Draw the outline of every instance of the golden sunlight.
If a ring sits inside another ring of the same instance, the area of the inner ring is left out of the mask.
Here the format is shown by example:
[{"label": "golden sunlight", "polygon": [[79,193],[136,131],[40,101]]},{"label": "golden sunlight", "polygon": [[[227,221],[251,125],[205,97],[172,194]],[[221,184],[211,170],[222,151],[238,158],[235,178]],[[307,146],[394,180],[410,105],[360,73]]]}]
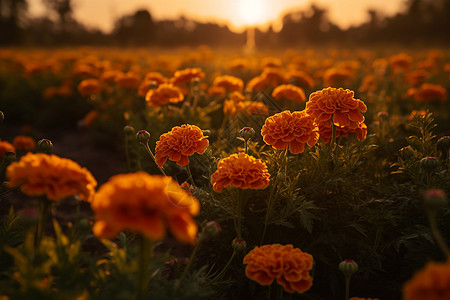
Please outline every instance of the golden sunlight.
[{"label": "golden sunlight", "polygon": [[238,13],[235,20],[232,20],[235,26],[240,27],[245,27],[250,26],[261,25],[269,21],[267,0],[243,0],[239,2],[237,9],[238,9]]}]

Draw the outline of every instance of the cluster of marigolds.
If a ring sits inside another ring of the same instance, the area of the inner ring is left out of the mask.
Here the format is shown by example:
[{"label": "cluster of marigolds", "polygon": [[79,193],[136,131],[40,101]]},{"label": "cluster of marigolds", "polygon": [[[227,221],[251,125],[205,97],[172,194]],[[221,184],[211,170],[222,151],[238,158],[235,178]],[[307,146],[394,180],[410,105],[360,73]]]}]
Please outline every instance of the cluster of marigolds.
[{"label": "cluster of marigolds", "polygon": [[[142,171],[114,176],[96,191],[97,182],[90,172],[73,161],[50,154],[29,153],[9,165],[6,172],[9,187],[20,187],[23,193],[32,196],[44,196],[51,201],[59,201],[65,197],[78,195],[89,202],[95,214],[94,234],[101,238],[112,238],[124,230],[130,230],[141,234],[151,240],[156,241],[164,239],[167,230],[182,243],[195,244],[197,236],[197,224],[193,218],[199,214],[200,204],[187,188],[182,187],[168,175],[151,175]],[[364,102],[354,97],[354,92],[348,89],[328,87],[311,93],[307,102],[304,90],[315,87],[314,77],[298,69],[287,72],[280,71],[280,63],[276,58],[266,62],[261,74],[249,80],[245,87],[242,79],[229,75],[215,76],[211,86],[204,89],[211,96],[227,96],[223,103],[223,113],[233,117],[238,111],[265,116],[269,115],[269,108],[262,102],[250,100],[246,94],[265,89],[269,85],[273,90],[271,97],[277,100],[288,99],[307,104],[303,111],[283,111],[266,118],[261,130],[264,142],[275,149],[296,155],[305,151],[305,145],[312,148],[320,139],[326,144],[334,143],[334,138],[355,133],[358,140],[364,140],[368,132],[363,114],[367,109]],[[125,89],[136,89],[138,94],[144,98],[149,107],[157,107],[182,102],[190,87],[205,78],[205,73],[199,68],[177,70],[172,78],[167,78],[158,72],[148,72],[143,80],[133,71],[126,73],[105,67],[86,64],[78,66],[79,74],[89,74],[96,78],[83,79],[77,87],[81,95],[93,97],[108,89],[108,85],[114,83]],[[272,244],[258,246],[248,252],[243,261],[246,276],[262,285],[270,285],[275,281],[289,293],[303,293],[312,287],[313,279],[310,273],[314,265],[313,256],[289,245]],[[270,175],[265,163],[243,151],[221,159],[210,179],[213,190],[218,193],[229,187],[241,189],[266,189],[270,184]],[[154,159],[156,164],[162,169],[169,159],[189,171],[190,156],[204,153],[209,145],[208,138],[200,128],[194,125],[184,124],[162,134],[156,144]],[[407,72],[411,67],[411,58],[402,53],[387,60],[377,60],[373,62],[374,69],[382,69],[389,66],[397,73],[403,73],[412,86],[407,93],[420,103],[432,99],[447,100],[446,90],[440,86],[424,82],[436,62],[431,58],[420,71]],[[450,262],[444,264],[430,263],[404,286],[404,299],[450,299]],[[353,64],[327,68],[322,74],[324,86],[334,86],[349,79],[358,67]],[[0,160],[9,152],[35,150],[36,143],[30,137],[18,136],[11,144],[0,140]],[[360,89],[367,92],[376,89],[376,80],[368,75]],[[245,68],[245,62],[234,61],[233,68]],[[89,123],[98,115],[90,113]],[[299,65],[305,62],[292,60]]]}]

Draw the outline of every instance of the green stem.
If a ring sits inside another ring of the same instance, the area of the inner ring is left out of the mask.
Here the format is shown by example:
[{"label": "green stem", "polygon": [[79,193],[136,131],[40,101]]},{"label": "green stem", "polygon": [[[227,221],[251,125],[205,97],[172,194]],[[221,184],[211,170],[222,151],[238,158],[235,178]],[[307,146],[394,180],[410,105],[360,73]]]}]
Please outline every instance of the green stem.
[{"label": "green stem", "polygon": [[227,263],[218,275],[214,277],[213,282],[217,280],[220,280],[224,275],[234,258],[236,254],[236,250],[233,250],[233,252]]},{"label": "green stem", "polygon": [[167,176],[163,169],[157,164],[155,157],[152,152],[150,148],[149,147],[148,142],[146,143],[141,143],[147,151],[148,153],[151,157],[160,171],[164,176]]},{"label": "green stem", "polygon": [[441,235],[439,231],[435,212],[427,212],[427,214],[429,221],[430,225],[430,229],[434,238],[439,246],[446,256],[447,259],[450,259],[450,251],[447,245]]},{"label": "green stem", "polygon": [[173,296],[175,296],[181,287],[184,280],[189,270],[196,255],[198,249],[201,242],[201,239],[199,239],[196,243],[190,257],[187,265],[184,270],[175,290],[173,294]]},{"label": "green stem", "polygon": [[276,296],[276,300],[282,300],[283,298],[283,292],[284,288],[281,286],[277,284],[276,289],[277,291]]},{"label": "green stem", "polygon": [[244,140],[245,152],[247,155],[248,153],[248,141],[246,140]]},{"label": "green stem", "polygon": [[333,152],[335,146],[337,130],[336,126],[335,126],[333,121],[333,117],[331,117],[332,134],[332,137],[330,143],[330,155],[332,151]]},{"label": "green stem", "polygon": [[265,219],[263,231],[262,236],[260,242],[261,245],[264,241],[265,236],[267,228],[269,217],[271,212],[272,204],[272,200],[274,193],[275,190],[277,186],[276,178],[275,181],[275,182],[272,187],[270,192],[268,201]]},{"label": "green stem", "polygon": [[237,223],[237,237],[240,239],[242,239],[242,227],[241,223],[242,215],[242,202],[241,191],[242,190],[238,189],[238,194],[236,207]]},{"label": "green stem", "polygon": [[196,186],[194,182],[193,177],[191,172],[189,163],[184,167],[186,167],[187,175],[188,173],[189,180],[194,188],[196,188]]},{"label": "green stem", "polygon": [[126,158],[128,171],[131,172],[131,162],[129,152],[129,145],[128,136],[126,133],[125,138],[125,146]]},{"label": "green stem", "polygon": [[139,251],[140,251],[139,255],[138,284],[138,288],[135,300],[142,300],[146,298],[147,290],[149,279],[149,269],[152,253],[151,245],[151,241],[145,237],[141,235],[140,247]]},{"label": "green stem", "polygon": [[345,276],[345,300],[348,300],[349,298],[350,282],[350,276]]},{"label": "green stem", "polygon": [[287,144],[286,147],[283,160],[284,168],[284,172],[286,176],[287,174],[287,169],[288,161],[287,157],[289,148],[289,144]]},{"label": "green stem", "polygon": [[47,222],[48,214],[48,210],[50,205],[50,201],[44,197],[42,197],[39,202],[40,210],[40,216],[36,230],[35,239],[35,252],[37,253],[39,250],[41,242],[45,232],[45,227]]}]

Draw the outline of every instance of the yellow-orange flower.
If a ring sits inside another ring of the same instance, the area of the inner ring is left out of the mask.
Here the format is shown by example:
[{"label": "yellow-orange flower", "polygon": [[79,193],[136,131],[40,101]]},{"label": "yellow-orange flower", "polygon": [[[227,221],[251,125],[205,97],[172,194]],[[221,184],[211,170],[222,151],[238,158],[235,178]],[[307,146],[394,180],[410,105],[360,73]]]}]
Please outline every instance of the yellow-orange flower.
[{"label": "yellow-orange flower", "polygon": [[96,220],[93,229],[94,234],[102,238],[112,238],[121,231],[128,229],[142,234],[152,240],[162,240],[166,234],[166,227],[168,227],[175,238],[184,243],[194,243],[197,232],[197,223],[191,218],[199,213],[199,204],[197,199],[193,197],[169,177],[149,174],[142,171],[134,173],[115,175],[99,188],[91,204]]},{"label": "yellow-orange flower", "polygon": [[435,100],[446,101],[447,99],[447,93],[446,89],[442,86],[437,84],[424,83],[418,88],[412,88],[407,91],[408,95],[413,97],[414,100],[418,102],[426,102]]},{"label": "yellow-orange flower", "polygon": [[248,278],[257,282],[261,285],[271,285],[275,279],[279,285],[283,286],[284,290],[289,293],[303,293],[311,288],[313,280],[309,272],[313,266],[313,257],[309,254],[291,245],[272,244],[270,245],[257,246],[244,257],[243,263],[247,265],[245,269],[245,273]]},{"label": "yellow-orange flower", "polygon": [[422,69],[418,70],[416,70],[412,71],[407,74],[406,78],[408,82],[411,86],[417,86],[421,84],[426,80],[429,75],[427,71]]},{"label": "yellow-orange flower", "polygon": [[215,78],[213,82],[213,86],[226,88],[225,89],[228,91],[233,91],[242,92],[244,84],[242,80],[242,79],[239,78],[234,76],[228,75],[223,75]]},{"label": "yellow-orange flower", "polygon": [[194,125],[189,125],[185,124],[185,125],[175,127],[169,132],[162,134],[156,144],[155,155],[156,163],[162,167],[165,163],[167,159],[174,161],[180,166],[186,166],[189,162],[188,156],[195,154],[193,153],[203,154],[208,146],[209,144],[208,137],[203,135],[202,129]]},{"label": "yellow-orange flower", "polygon": [[288,75],[288,77],[290,81],[294,81],[295,84],[303,88],[310,89],[314,87],[315,83],[313,78],[305,72],[303,71],[297,70],[293,70],[295,71],[291,71]]},{"label": "yellow-orange flower", "polygon": [[244,101],[238,103],[238,109],[243,108],[248,115],[252,115],[267,116],[269,113],[269,108],[264,103],[257,101]]},{"label": "yellow-orange flower", "polygon": [[267,79],[265,77],[261,76],[257,76],[249,80],[246,86],[246,90],[249,91],[258,91],[264,89],[269,83]]},{"label": "yellow-orange flower", "polygon": [[140,77],[137,73],[130,71],[131,72],[124,73],[120,73],[115,77],[115,81],[117,86],[125,89],[133,89],[138,87],[140,83]]},{"label": "yellow-orange flower", "polygon": [[14,162],[8,166],[6,174],[9,179],[8,185],[12,187],[19,186],[24,193],[31,196],[36,196],[45,195],[49,200],[58,201],[69,196],[79,195],[82,199],[90,201],[94,193],[97,182],[90,172],[85,168],[81,167],[75,162],[69,159],[59,157],[55,155],[49,155],[41,153],[35,154],[29,153],[24,156],[18,162]]},{"label": "yellow-orange flower", "polygon": [[323,81],[324,87],[328,87],[337,86],[344,84],[352,77],[352,72],[346,69],[342,68],[329,68],[324,72],[323,77]]},{"label": "yellow-orange flower", "polygon": [[231,185],[243,189],[265,189],[269,184],[270,175],[268,172],[266,164],[260,160],[244,153],[237,154],[234,154],[219,161],[216,171],[211,175],[211,182],[214,190],[220,193],[225,188]]},{"label": "yellow-orange flower", "polygon": [[354,129],[358,128],[360,124],[364,121],[364,117],[361,112],[366,112],[367,108],[363,101],[354,98],[354,92],[350,90],[340,88],[338,89],[329,87],[315,92],[310,95],[309,100],[306,104],[306,109],[307,113],[313,116],[320,122],[332,119],[334,124],[339,127],[348,127]]},{"label": "yellow-orange flower", "polygon": [[293,100],[301,103],[306,101],[306,97],[304,91],[300,88],[294,85],[290,84],[284,84],[277,87],[273,90],[272,95],[273,98],[278,100],[285,99]]},{"label": "yellow-orange flower", "polygon": [[102,90],[101,82],[97,79],[91,78],[90,79],[86,79],[80,82],[78,86],[78,90],[82,96],[94,95],[99,94]]},{"label": "yellow-orange flower", "polygon": [[157,89],[153,89],[149,90],[145,97],[145,101],[146,100],[150,106],[156,107],[168,104],[169,103],[176,103],[180,102],[184,100],[184,96],[181,90],[176,86],[172,84],[168,83],[164,83],[159,85]]},{"label": "yellow-orange flower", "polygon": [[[344,127],[336,127],[336,137],[344,137],[348,135],[350,133],[356,133],[356,136],[359,141],[362,141],[366,139],[367,135],[367,126],[365,123],[361,123],[357,128],[353,129],[354,128]],[[318,122],[319,134],[319,138],[327,144],[331,141],[332,135],[332,127],[330,122],[328,121]]]},{"label": "yellow-orange flower", "polygon": [[0,159],[4,159],[2,158],[4,157],[6,152],[10,152],[14,153],[16,152],[14,146],[10,143],[6,141],[1,141],[0,139]]},{"label": "yellow-orange flower", "polygon": [[19,150],[30,151],[36,148],[36,143],[35,141],[32,137],[19,135],[21,136],[16,136],[13,140],[13,145],[16,150]]},{"label": "yellow-orange flower", "polygon": [[188,69],[181,70],[177,70],[174,74],[173,78],[170,79],[170,82],[176,85],[180,85],[191,82],[192,79],[196,78],[200,80],[201,80],[205,77],[205,73],[199,68],[186,68]]},{"label": "yellow-orange flower", "polygon": [[439,300],[450,299],[450,260],[444,263],[430,262],[421,270],[416,273],[412,278],[403,285],[403,300],[421,300],[425,299],[430,300]]},{"label": "yellow-orange flower", "polygon": [[412,61],[412,57],[404,53],[400,53],[395,55],[394,55],[389,58],[389,63],[394,72],[401,72],[409,70],[411,66]]},{"label": "yellow-orange flower", "polygon": [[270,145],[277,150],[284,150],[288,144],[290,153],[295,154],[302,153],[305,149],[305,143],[307,143],[310,148],[315,145],[319,137],[318,128],[313,116],[308,115],[305,111],[297,111],[292,113],[289,111],[284,111],[267,118],[261,130],[261,134],[263,137],[264,142]]}]

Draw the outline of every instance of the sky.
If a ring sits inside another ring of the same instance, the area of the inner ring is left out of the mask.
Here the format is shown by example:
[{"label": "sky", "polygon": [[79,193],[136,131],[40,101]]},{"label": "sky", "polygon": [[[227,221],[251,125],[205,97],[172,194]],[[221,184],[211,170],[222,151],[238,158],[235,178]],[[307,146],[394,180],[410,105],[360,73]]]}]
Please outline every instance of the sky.
[{"label": "sky", "polygon": [[[322,7],[327,8],[329,19],[344,29],[352,25],[357,25],[367,20],[367,9],[374,9],[386,15],[392,15],[403,9],[406,0],[280,0],[73,0],[74,16],[76,20],[91,28],[98,28],[105,32],[110,32],[113,28],[115,20],[122,16],[133,13],[140,9],[145,9],[149,10],[154,20],[175,19],[182,15],[199,21],[212,21],[222,24],[229,25],[232,30],[239,31],[250,25],[258,26],[263,29],[267,28],[267,23],[272,23],[278,28],[281,24],[281,17],[287,12],[293,9],[299,9],[307,7],[313,2]],[[31,16],[41,16],[47,14],[42,0],[28,0],[29,6],[29,12]]]}]

